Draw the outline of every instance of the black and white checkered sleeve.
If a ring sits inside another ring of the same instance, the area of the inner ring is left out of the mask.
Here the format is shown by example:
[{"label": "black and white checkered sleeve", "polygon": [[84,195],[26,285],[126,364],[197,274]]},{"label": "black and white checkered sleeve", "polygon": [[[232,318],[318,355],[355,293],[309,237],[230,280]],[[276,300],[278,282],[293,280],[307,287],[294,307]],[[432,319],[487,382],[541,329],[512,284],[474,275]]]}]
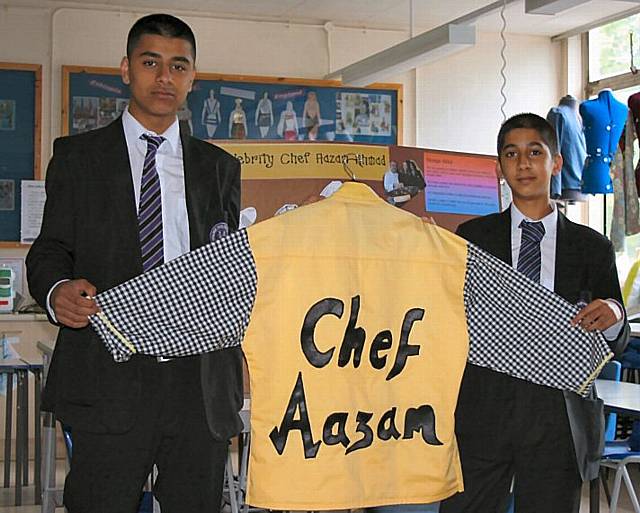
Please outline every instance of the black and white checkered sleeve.
[{"label": "black and white checkered sleeve", "polygon": [[569,391],[585,396],[603,365],[613,356],[602,334],[598,332],[586,332],[582,328],[570,325],[570,321],[580,309],[551,291],[521,274],[497,258],[469,243],[464,295],[470,344],[468,362],[538,384]]},{"label": "black and white checkered sleeve", "polygon": [[96,301],[102,312],[89,318],[91,323],[116,361],[127,361],[133,353],[167,357],[195,355],[239,345],[244,337],[256,295],[257,279],[256,268],[246,231],[241,230],[178,258],[98,295]]}]

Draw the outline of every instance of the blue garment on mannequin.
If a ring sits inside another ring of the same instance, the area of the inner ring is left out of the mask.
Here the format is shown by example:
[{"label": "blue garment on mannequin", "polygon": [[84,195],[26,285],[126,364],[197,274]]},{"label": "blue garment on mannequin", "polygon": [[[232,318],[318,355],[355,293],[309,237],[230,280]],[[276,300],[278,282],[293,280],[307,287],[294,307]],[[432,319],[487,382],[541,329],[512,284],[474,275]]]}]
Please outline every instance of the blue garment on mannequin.
[{"label": "blue garment on mannequin", "polygon": [[610,166],[615,154],[618,143],[625,126],[628,110],[626,105],[616,100],[610,90],[602,90],[596,99],[584,101],[580,106],[580,112],[583,122],[588,155],[582,178],[582,193],[613,193],[613,186],[610,174]]},{"label": "blue garment on mannequin", "polygon": [[555,127],[560,152],[563,158],[563,165],[561,174],[552,176],[551,183],[551,196],[555,198],[562,197],[563,190],[580,190],[584,165],[587,153],[584,132],[573,107],[561,103],[559,106],[551,108],[547,115],[547,120]]}]

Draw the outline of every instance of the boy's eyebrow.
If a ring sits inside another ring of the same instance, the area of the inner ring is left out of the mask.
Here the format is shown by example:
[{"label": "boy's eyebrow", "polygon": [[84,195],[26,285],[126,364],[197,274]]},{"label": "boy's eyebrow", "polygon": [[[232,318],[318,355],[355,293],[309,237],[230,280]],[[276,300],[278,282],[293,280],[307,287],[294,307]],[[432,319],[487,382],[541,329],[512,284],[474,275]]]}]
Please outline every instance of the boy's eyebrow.
[{"label": "boy's eyebrow", "polygon": [[505,151],[506,150],[511,148],[515,148],[516,146],[517,145],[511,143],[509,144],[505,144],[502,148],[501,152]]},{"label": "boy's eyebrow", "polygon": [[173,56],[171,60],[175,62],[175,61],[182,62],[190,64],[191,62],[192,61],[188,58],[184,56]]},{"label": "boy's eyebrow", "polygon": [[[527,143],[527,147],[538,146],[543,148],[545,144],[541,141],[534,140],[536,141],[531,141]],[[503,146],[502,151],[513,148],[517,148],[517,145],[513,143],[508,143]]]},{"label": "boy's eyebrow", "polygon": [[145,56],[157,58],[158,58],[162,56],[158,53],[150,51],[145,51],[138,54],[141,56]]},{"label": "boy's eyebrow", "polygon": [[[171,57],[171,61],[175,62],[177,61],[178,62],[191,63],[191,61],[188,57],[179,55]],[[156,52],[150,51],[144,51],[139,54],[140,56],[144,56],[156,58],[160,58],[163,56],[162,55]]]}]

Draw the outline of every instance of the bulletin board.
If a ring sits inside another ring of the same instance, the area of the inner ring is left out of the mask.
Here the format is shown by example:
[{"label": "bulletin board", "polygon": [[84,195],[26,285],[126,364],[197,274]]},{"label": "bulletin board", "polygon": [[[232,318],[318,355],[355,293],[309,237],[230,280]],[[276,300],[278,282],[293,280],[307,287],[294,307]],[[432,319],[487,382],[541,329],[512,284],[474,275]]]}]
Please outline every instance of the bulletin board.
[{"label": "bulletin board", "polygon": [[21,199],[21,180],[42,179],[40,165],[41,127],[41,65],[0,62],[0,242],[0,247],[20,247]]},{"label": "bulletin board", "polygon": [[289,144],[223,141],[218,145],[240,160],[242,167],[242,207],[248,219],[258,222],[306,203],[312,198],[326,195],[326,191],[333,189],[342,182],[355,179],[366,184],[390,204],[421,217],[432,218],[436,224],[452,231],[461,223],[478,216],[501,211],[500,185],[496,169],[496,158],[486,155],[434,150],[413,147],[328,143]]},{"label": "bulletin board", "polygon": [[[402,84],[375,84],[366,88],[343,87],[338,81],[197,73],[192,91],[178,114],[181,126],[195,137],[207,140],[233,140],[303,142],[318,141],[387,145],[402,144]],[[63,66],[63,90],[62,133],[75,134],[104,126],[117,118],[127,105],[129,94],[128,86],[121,81],[119,68]]]}]

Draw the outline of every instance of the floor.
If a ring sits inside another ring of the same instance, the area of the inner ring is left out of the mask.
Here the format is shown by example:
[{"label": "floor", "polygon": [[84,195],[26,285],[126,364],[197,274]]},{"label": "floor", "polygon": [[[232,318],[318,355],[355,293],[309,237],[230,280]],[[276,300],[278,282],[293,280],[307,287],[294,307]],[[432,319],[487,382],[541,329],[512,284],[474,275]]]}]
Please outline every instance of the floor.
[{"label": "floor", "polygon": [[[0,488],[0,513],[41,513],[41,506],[34,504],[34,491],[33,486],[28,486],[23,489],[23,506],[16,507],[12,505],[14,502],[14,490],[11,488]],[[633,513],[633,509],[628,496],[623,488],[619,502],[617,511],[620,513]],[[588,488],[586,485],[583,489],[580,513],[589,513]],[[65,473],[65,462],[60,460],[57,471],[57,482],[62,485]],[[636,490],[640,490],[640,469],[635,468],[631,472],[631,476],[633,481],[636,486]],[[601,513],[608,513],[609,509],[604,496],[604,492],[601,491],[600,509]],[[58,508],[55,513],[64,513],[64,508]]]}]

